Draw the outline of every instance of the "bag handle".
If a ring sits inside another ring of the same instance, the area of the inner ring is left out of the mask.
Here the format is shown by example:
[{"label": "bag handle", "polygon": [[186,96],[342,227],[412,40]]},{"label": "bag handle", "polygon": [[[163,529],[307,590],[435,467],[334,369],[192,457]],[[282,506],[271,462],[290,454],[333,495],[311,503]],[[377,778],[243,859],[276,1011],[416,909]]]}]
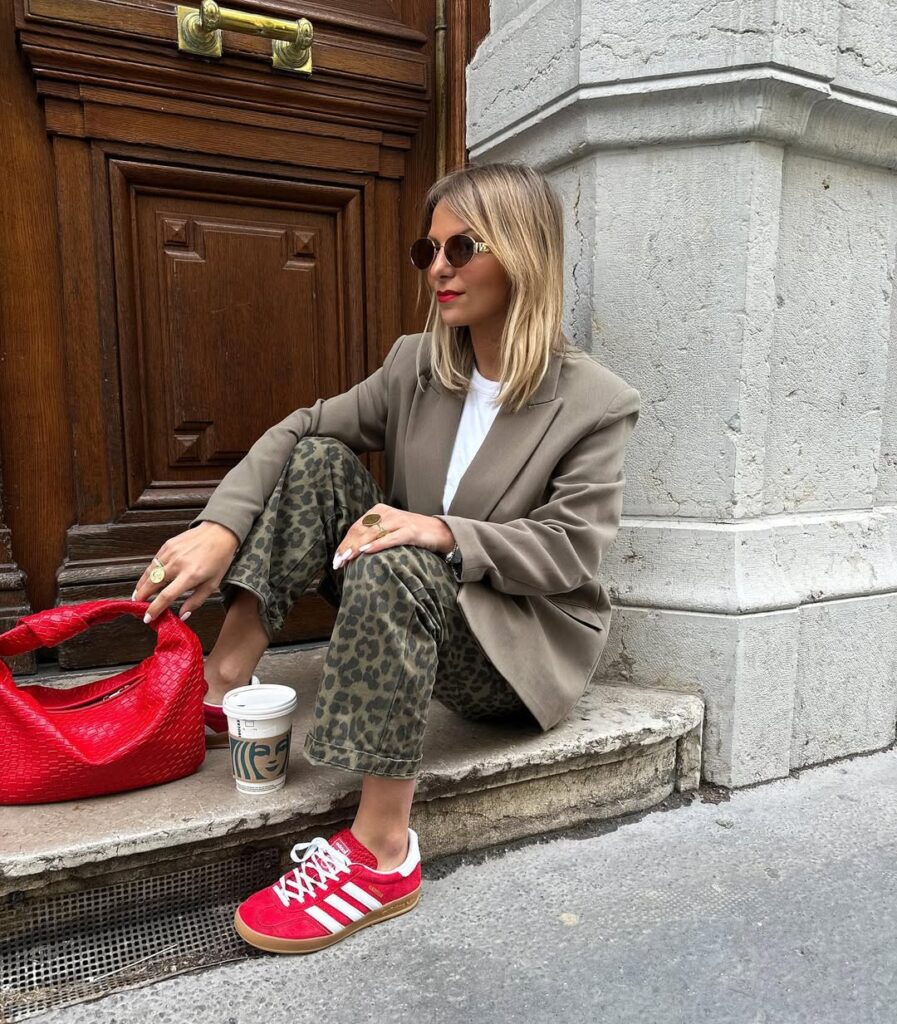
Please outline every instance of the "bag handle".
[{"label": "bag handle", "polygon": [[[110,621],[124,614],[143,619],[150,602],[137,602],[126,599],[101,599],[74,605],[64,605],[23,616],[12,629],[0,636],[0,656],[12,656],[28,652],[41,647],[53,647],[79,634],[92,626]],[[157,633],[158,649],[177,645],[187,627],[168,608],[147,624]],[[3,666],[0,662],[0,677],[4,677]]]}]

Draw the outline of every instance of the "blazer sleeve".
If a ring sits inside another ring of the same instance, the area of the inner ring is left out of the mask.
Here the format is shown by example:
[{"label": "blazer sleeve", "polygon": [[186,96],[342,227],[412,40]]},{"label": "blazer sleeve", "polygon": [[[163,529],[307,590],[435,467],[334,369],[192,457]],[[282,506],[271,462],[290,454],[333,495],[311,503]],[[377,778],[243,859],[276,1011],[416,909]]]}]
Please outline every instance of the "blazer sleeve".
[{"label": "blazer sleeve", "polygon": [[451,528],[462,555],[462,572],[455,577],[460,583],[487,580],[496,590],[515,595],[546,595],[568,592],[595,578],[603,558],[617,534],[621,517],[624,482],[624,447],[639,418],[640,392],[627,385],[614,396],[594,430],[578,441],[558,463],[550,485],[549,500],[525,516],[502,524],[448,515],[436,515]]},{"label": "blazer sleeve", "polygon": [[391,367],[406,336],[402,335],[395,342],[381,365],[376,371],[344,393],[325,399],[318,399],[312,406],[297,409],[267,430],[252,446],[242,460],[227,472],[209,498],[203,511],[189,524],[188,529],[204,521],[218,522],[232,530],[242,544],[273,491],[295,445],[304,436],[332,436],[344,442],[356,453],[384,450],[388,405],[388,381]]}]

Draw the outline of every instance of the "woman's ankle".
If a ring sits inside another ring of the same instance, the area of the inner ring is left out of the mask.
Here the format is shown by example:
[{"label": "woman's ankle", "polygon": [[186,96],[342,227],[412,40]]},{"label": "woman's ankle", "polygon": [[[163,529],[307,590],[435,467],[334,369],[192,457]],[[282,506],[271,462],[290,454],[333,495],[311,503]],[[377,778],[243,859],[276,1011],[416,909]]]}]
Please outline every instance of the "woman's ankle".
[{"label": "woman's ankle", "polygon": [[378,863],[378,870],[384,871],[393,870],[404,862],[408,854],[409,844],[407,827],[402,831],[386,835],[375,832],[371,832],[353,823],[350,829],[353,835],[377,857]]},{"label": "woman's ankle", "polygon": [[209,688],[206,697],[206,702],[220,704],[228,691],[236,687],[249,684],[254,670],[269,644],[267,634],[259,616],[259,600],[253,592],[246,589],[240,589],[227,611],[219,636],[205,661],[205,678]]},{"label": "woman's ankle", "polygon": [[238,686],[247,685],[251,682],[251,672],[245,679],[239,680],[224,677],[211,666],[207,665],[205,669],[205,680],[208,685],[208,690],[204,698],[205,702],[212,704],[222,704],[225,694]]}]

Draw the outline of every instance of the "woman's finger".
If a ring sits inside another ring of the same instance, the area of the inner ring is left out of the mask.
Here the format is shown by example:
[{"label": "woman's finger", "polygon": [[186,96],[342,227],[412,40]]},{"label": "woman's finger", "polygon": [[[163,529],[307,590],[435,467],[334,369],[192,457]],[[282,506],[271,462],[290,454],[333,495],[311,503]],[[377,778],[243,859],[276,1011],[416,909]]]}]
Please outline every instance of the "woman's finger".
[{"label": "woman's finger", "polygon": [[139,577],[134,589],[132,596],[132,600],[138,600],[138,592],[144,588],[148,580],[149,567],[147,567]]},{"label": "woman's finger", "polygon": [[403,544],[409,543],[410,528],[406,527],[401,527],[390,531],[375,540],[365,543],[359,546],[358,551],[358,555],[365,555],[372,554],[385,549]]},{"label": "woman's finger", "polygon": [[[389,506],[379,504],[373,506],[350,527],[343,540],[336,550],[334,557],[333,568],[338,569],[354,558],[368,550],[370,545],[380,540],[374,541],[370,540],[364,541],[359,545],[358,538],[370,538],[377,527],[364,525],[363,520],[366,516],[378,511],[387,512],[394,516],[397,510]],[[396,527],[390,528],[381,521],[380,526],[387,531],[388,536],[393,538],[401,531],[408,531],[406,527]],[[407,543],[407,539],[400,538],[396,543]],[[384,546],[392,546],[387,544],[373,550],[379,550]],[[401,537],[406,537],[404,532]]]},{"label": "woman's finger", "polygon": [[156,595],[146,612],[143,622],[148,622],[155,618],[169,607],[181,594],[190,589],[191,584],[188,578],[182,574],[178,576],[166,587]]},{"label": "woman's finger", "polygon": [[342,550],[338,549],[334,556],[332,566],[335,571],[344,565],[353,557],[357,555],[357,551],[353,547],[348,547]]},{"label": "woman's finger", "polygon": [[[358,524],[353,524],[336,550],[334,556],[332,566],[334,570],[339,569],[358,554],[358,540],[354,535],[357,531]],[[371,528],[365,527],[360,527],[360,529],[366,531]]]},{"label": "woman's finger", "polygon": [[190,596],[182,603],[178,614],[182,621],[186,619],[195,609],[201,606],[215,589],[215,586],[210,580],[196,588]]},{"label": "woman's finger", "polygon": [[[150,583],[150,575],[156,564],[151,560],[138,580],[132,595],[132,600],[150,600],[150,595],[145,593],[141,597],[139,592],[144,592],[148,586],[156,587],[161,584]],[[164,545],[154,557],[161,561],[166,568],[166,573],[169,573],[162,553],[166,550]]]}]

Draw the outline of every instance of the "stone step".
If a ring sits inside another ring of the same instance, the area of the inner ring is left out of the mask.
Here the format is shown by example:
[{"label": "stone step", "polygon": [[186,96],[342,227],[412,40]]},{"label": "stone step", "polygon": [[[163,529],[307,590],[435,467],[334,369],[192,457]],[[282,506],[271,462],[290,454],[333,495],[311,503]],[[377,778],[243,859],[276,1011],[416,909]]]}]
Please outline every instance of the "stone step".
[{"label": "stone step", "polygon": [[[432,702],[421,768],[410,822],[419,835],[422,855],[427,860],[601,819],[618,817],[656,805],[672,792],[696,789],[700,779],[703,702],[697,695],[606,682],[587,693],[566,720],[545,734],[520,727],[469,722]],[[211,750],[198,773],[165,785],[87,800],[4,808],[0,821],[0,896],[20,898],[90,889],[137,877],[145,878],[250,855],[260,850],[279,849],[283,863],[293,843],[328,834],[352,820],[363,776],[308,763],[301,752],[327,644],[277,648],[266,652],[256,672],[262,680],[295,686],[299,696],[287,783],[280,791],[260,797],[241,796],[233,786],[227,750]],[[67,685],[119,671],[120,667],[100,673],[65,673]],[[46,672],[21,681],[48,683]]]}]

